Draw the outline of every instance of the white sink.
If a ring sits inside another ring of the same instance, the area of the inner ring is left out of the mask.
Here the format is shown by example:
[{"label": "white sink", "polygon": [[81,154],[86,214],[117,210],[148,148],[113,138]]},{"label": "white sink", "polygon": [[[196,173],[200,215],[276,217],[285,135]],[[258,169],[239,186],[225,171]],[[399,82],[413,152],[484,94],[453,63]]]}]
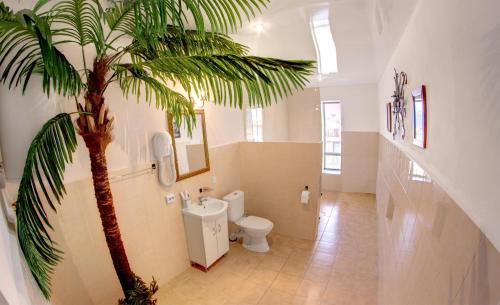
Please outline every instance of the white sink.
[{"label": "white sink", "polygon": [[210,221],[214,220],[218,218],[226,212],[228,207],[228,203],[224,201],[218,199],[212,198],[207,198],[201,204],[195,203],[191,204],[188,208],[184,208],[182,211],[184,215],[193,217],[201,219],[203,221]]}]

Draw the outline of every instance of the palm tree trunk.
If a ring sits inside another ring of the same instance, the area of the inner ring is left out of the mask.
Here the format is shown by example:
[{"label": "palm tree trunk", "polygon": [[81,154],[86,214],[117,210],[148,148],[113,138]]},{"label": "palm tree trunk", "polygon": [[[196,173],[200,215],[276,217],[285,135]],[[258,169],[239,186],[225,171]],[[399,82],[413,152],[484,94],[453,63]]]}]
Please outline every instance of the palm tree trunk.
[{"label": "palm tree trunk", "polygon": [[95,194],[97,201],[97,206],[100,214],[102,225],[106,240],[113,263],[122,288],[125,293],[133,289],[135,280],[135,276],[131,269],[130,265],[128,261],[121,235],[114,207],[112,195],[108,178],[107,165],[105,151],[99,147],[89,147],[92,175]]},{"label": "palm tree trunk", "polygon": [[108,178],[108,172],[105,152],[108,144],[112,142],[112,131],[113,119],[108,118],[108,111],[104,101],[103,93],[106,86],[105,80],[108,69],[108,60],[106,56],[98,60],[94,60],[93,70],[88,72],[88,87],[84,97],[85,99],[84,107],[77,102],[77,106],[80,112],[87,112],[76,121],[80,135],[82,136],[89,151],[94,190],[102,225],[106,240],[113,263],[122,288],[126,298],[128,293],[134,289],[136,278],[129,264],[122,239],[114,207],[113,199]]},{"label": "palm tree trunk", "polygon": [[138,277],[132,271],[125,250],[117,220],[110,186],[105,152],[108,145],[112,140],[113,118],[108,117],[109,113],[104,101],[103,94],[107,85],[105,80],[108,69],[108,58],[104,57],[94,61],[93,70],[88,72],[88,87],[84,97],[86,104],[82,106],[77,100],[77,107],[81,115],[76,121],[79,134],[82,136],[89,151],[94,189],[103,229],[112,260],[125,297],[119,301],[119,304],[132,304],[153,305],[157,302],[152,298],[158,288],[154,279],[149,287]]}]

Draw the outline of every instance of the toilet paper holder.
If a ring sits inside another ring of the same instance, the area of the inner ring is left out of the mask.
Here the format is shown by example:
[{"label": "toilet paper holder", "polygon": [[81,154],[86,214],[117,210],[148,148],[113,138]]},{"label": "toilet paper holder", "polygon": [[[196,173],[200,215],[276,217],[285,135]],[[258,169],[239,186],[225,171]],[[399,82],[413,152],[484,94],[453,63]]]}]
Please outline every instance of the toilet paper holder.
[{"label": "toilet paper holder", "polygon": [[305,205],[309,204],[310,196],[309,190],[309,186],[306,185],[304,189],[301,193],[301,198],[300,202]]}]

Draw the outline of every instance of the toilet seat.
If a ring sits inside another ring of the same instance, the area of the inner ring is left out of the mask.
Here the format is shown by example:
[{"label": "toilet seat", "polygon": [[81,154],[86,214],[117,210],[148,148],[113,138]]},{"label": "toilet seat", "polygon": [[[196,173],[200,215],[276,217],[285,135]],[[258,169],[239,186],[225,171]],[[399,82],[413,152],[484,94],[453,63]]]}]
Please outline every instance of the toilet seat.
[{"label": "toilet seat", "polygon": [[253,229],[258,230],[268,230],[272,228],[273,227],[273,223],[267,219],[255,216],[250,216],[242,218],[236,224],[243,228]]}]

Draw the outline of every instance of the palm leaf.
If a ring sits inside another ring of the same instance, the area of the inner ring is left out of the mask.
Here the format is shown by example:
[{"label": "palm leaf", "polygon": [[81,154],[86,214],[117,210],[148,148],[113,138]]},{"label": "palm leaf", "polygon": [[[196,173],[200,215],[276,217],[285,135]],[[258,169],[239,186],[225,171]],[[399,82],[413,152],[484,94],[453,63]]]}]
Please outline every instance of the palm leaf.
[{"label": "palm leaf", "polygon": [[195,122],[195,114],[192,102],[183,95],[169,88],[161,79],[161,77],[156,77],[152,76],[138,66],[130,65],[120,65],[115,68],[120,87],[127,98],[130,94],[136,95],[138,101],[143,92],[146,100],[150,105],[154,100],[156,108],[166,110],[172,117],[177,124],[180,124],[183,120],[190,131]]},{"label": "palm leaf", "polygon": [[184,30],[178,27],[173,26],[169,26],[167,32],[162,35],[155,36],[144,33],[140,34],[141,39],[136,39],[126,48],[126,52],[136,55],[141,55],[148,59],[154,59],[163,56],[184,56],[205,55],[203,56],[232,54],[237,55],[246,55],[249,50],[247,47],[234,41],[228,36],[224,34],[211,32],[203,33],[193,30]]},{"label": "palm leaf", "polygon": [[98,59],[104,53],[105,49],[104,32],[101,21],[102,14],[101,13],[102,9],[98,1],[86,0],[65,0],[59,2],[49,10],[50,19],[59,30],[56,33],[83,47],[91,43],[94,44]]},{"label": "palm leaf", "polygon": [[48,219],[44,201],[55,211],[55,201],[59,203],[65,192],[63,183],[65,164],[72,161],[72,155],[75,151],[77,143],[75,131],[69,114],[61,113],[45,123],[32,142],[29,149],[20,185],[16,204],[17,226],[17,233],[21,249],[24,255],[29,268],[44,296],[48,299],[51,293],[50,284],[50,278],[55,266],[61,259],[62,252],[57,249],[48,232],[48,228],[53,229]]},{"label": "palm leaf", "polygon": [[25,90],[33,73],[41,74],[43,77],[42,85],[45,93],[49,94],[52,89],[62,95],[78,95],[83,85],[79,74],[66,58],[54,45],[52,41],[52,36],[47,19],[35,15],[28,12],[24,12],[15,16],[7,15],[0,19],[0,68],[3,68],[1,79],[2,82],[9,82],[9,88],[23,84],[23,90]]},{"label": "palm leaf", "polygon": [[140,61],[137,54],[133,56],[135,64],[145,70],[175,82],[180,82],[188,92],[193,91],[197,92],[204,91],[209,99],[219,104],[237,106],[241,108],[246,97],[251,106],[265,106],[292,94],[296,90],[304,88],[308,81],[306,77],[314,71],[314,61],[291,61],[250,56],[228,55],[200,56],[183,56],[161,57],[151,60]]},{"label": "palm leaf", "polygon": [[115,31],[120,33],[110,41],[114,42],[119,36],[126,35],[137,39],[145,31],[151,35],[156,34],[160,35],[164,34],[169,26],[175,26],[182,29],[194,28],[202,34],[209,30],[213,32],[224,33],[235,31],[242,23],[244,19],[248,20],[268,4],[269,0],[146,0],[114,0],[105,13],[105,19],[110,29],[109,39]]}]

